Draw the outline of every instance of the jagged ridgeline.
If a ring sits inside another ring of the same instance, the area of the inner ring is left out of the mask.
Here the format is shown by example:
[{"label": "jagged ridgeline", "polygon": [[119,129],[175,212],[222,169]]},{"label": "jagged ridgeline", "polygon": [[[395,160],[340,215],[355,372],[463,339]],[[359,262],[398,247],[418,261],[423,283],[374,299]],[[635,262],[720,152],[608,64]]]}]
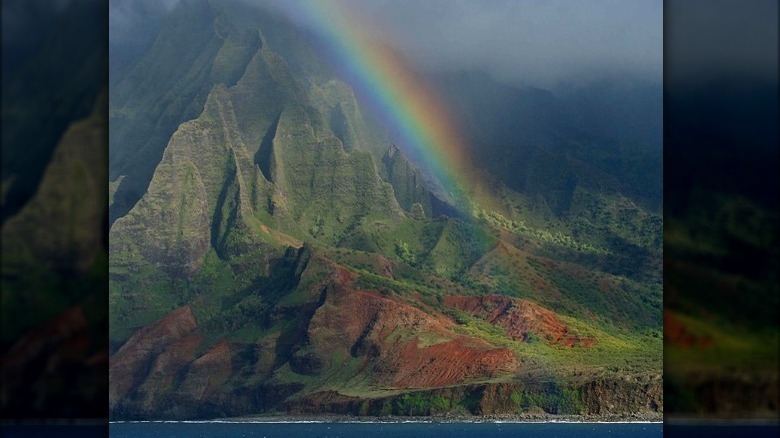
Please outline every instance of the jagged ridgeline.
[{"label": "jagged ridgeline", "polygon": [[[660,243],[653,238],[652,214],[622,195],[582,187],[570,211],[599,235],[575,238],[567,215],[551,213],[546,203],[494,180],[495,198],[474,201],[473,211],[456,211],[394,142],[379,119],[368,112],[307,32],[262,9],[239,2],[181,1],[171,12],[148,51],[112,80],[110,107],[111,228],[110,233],[111,379],[110,407],[113,418],[205,418],[275,412],[424,415],[448,412],[474,414],[530,412],[657,415],[660,411]],[[628,240],[645,258],[640,266],[628,264],[618,250]],[[596,223],[600,216],[629,218]]]}]

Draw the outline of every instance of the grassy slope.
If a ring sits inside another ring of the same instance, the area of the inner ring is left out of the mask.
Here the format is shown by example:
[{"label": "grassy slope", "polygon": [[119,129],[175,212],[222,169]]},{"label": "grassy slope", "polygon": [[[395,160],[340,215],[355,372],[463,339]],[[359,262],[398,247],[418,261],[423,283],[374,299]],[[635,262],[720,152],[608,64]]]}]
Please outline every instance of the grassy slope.
[{"label": "grassy slope", "polygon": [[[775,416],[770,406],[777,403],[777,381],[778,348],[780,337],[778,332],[777,239],[777,214],[743,197],[698,188],[690,194],[688,211],[670,217],[665,224],[665,268],[667,280],[665,323],[669,332],[678,333],[678,337],[669,337],[664,347],[667,376],[664,389],[674,394],[672,412],[685,415]],[[719,388],[713,397],[712,387]]]}]

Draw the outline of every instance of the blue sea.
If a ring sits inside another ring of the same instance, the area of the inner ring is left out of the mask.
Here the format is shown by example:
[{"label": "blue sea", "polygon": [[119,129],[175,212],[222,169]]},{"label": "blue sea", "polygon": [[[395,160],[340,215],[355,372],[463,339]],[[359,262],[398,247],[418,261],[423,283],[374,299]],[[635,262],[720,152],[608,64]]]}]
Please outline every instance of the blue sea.
[{"label": "blue sea", "polygon": [[325,423],[321,422],[299,423],[205,423],[172,422],[136,423],[113,423],[109,426],[111,438],[127,438],[212,437],[216,438],[241,437],[276,438],[311,437],[331,438],[372,437],[423,437],[427,438],[450,437],[531,437],[535,436],[552,438],[557,437],[659,437],[663,435],[663,425],[659,423],[481,423],[440,423],[436,422],[378,423]]},{"label": "blue sea", "polygon": [[0,436],[4,438],[44,438],[77,437],[81,438],[124,437],[282,437],[286,438],[305,437],[410,437],[421,436],[426,438],[449,437],[507,437],[512,436],[535,437],[653,437],[692,438],[700,436],[718,438],[737,437],[777,438],[780,434],[780,424],[775,421],[767,424],[711,423],[669,424],[665,426],[660,423],[321,423],[146,423],[122,423],[82,425],[32,424],[0,424]]}]

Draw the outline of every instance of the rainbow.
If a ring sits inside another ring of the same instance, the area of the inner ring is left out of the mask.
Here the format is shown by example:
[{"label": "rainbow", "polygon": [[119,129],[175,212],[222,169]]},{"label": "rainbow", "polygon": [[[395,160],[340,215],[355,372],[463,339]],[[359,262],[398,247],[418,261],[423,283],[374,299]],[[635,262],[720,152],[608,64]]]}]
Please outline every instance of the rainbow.
[{"label": "rainbow", "polygon": [[464,144],[463,139],[442,103],[428,86],[391,47],[379,40],[363,21],[339,0],[290,2],[297,6],[294,12],[315,30],[330,54],[350,78],[352,84],[362,96],[367,96],[383,118],[391,123],[400,147],[418,159],[435,177],[457,206],[466,208],[469,197],[474,195],[480,188],[476,170]]}]

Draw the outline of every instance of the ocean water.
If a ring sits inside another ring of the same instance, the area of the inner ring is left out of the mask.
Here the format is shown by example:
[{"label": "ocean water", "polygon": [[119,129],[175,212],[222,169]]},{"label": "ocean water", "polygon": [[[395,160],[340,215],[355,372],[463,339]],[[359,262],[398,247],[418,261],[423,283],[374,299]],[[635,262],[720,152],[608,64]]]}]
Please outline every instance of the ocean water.
[{"label": "ocean water", "polygon": [[38,424],[0,424],[0,438],[52,438],[67,437],[92,438],[137,436],[142,437],[269,437],[282,436],[286,438],[305,437],[340,437],[365,436],[372,438],[407,436],[422,436],[426,438],[471,436],[488,437],[520,436],[525,437],[555,437],[559,436],[572,437],[620,437],[624,436],[655,437],[662,436],[676,438],[712,437],[717,438],[736,437],[775,438],[780,437],[780,422],[759,423],[707,422],[679,424],[642,423],[624,424],[595,424],[591,423],[571,424],[555,423],[549,424],[519,424],[497,423],[465,424],[461,423],[439,424],[434,423],[426,424],[346,424],[342,423],[276,424],[174,423],[131,423],[76,425]]},{"label": "ocean water", "polygon": [[109,424],[111,438],[127,438],[212,437],[216,438],[239,437],[278,438],[310,437],[333,438],[367,437],[371,438],[390,437],[423,437],[427,438],[450,437],[600,437],[616,438],[621,437],[662,437],[664,426],[660,423],[435,423],[325,423],[321,422],[299,423],[255,423],[133,422]]}]

